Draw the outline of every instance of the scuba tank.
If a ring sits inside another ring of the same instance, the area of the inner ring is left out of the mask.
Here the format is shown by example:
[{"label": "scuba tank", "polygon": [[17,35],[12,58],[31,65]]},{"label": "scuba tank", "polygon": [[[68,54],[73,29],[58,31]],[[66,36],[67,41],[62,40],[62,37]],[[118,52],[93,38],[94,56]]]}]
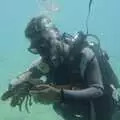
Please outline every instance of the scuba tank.
[{"label": "scuba tank", "polygon": [[[74,45],[76,45],[80,47],[81,46],[83,46],[80,44],[84,44],[83,47],[88,47],[92,49],[94,53],[97,58],[99,64],[103,79],[103,83],[106,87],[106,85],[109,86],[113,85],[116,89],[119,88],[120,88],[119,80],[118,79],[112,68],[111,64],[109,62],[109,57],[107,53],[105,53],[107,52],[103,50],[100,45],[100,41],[98,37],[96,35],[90,34],[86,34],[86,35],[82,32],[78,32],[78,33],[75,37],[74,39],[75,43]],[[89,40],[89,37],[93,38]]]},{"label": "scuba tank", "polygon": [[[94,53],[97,58],[97,60],[98,60],[102,75],[103,79],[103,84],[106,86],[111,86],[111,85],[115,87],[116,89],[119,88],[120,88],[119,80],[118,79],[112,68],[111,64],[109,62],[109,57],[107,53],[101,48],[100,44],[100,40],[96,35],[90,34],[84,34],[84,33],[80,31],[81,32],[79,32],[74,36],[71,35],[67,33],[64,33],[62,39],[64,42],[72,46],[72,55],[74,55],[77,50],[79,53],[79,50],[85,47],[88,47],[93,50]],[[89,39],[90,36],[93,39]]]},{"label": "scuba tank", "polygon": [[[102,76],[104,87],[104,93],[111,96],[111,94],[113,99],[114,105],[115,111],[116,111],[120,110],[120,87],[119,80],[117,76],[113,70],[111,65],[109,61],[109,57],[107,53],[105,53],[107,52],[103,50],[100,45],[100,41],[98,37],[96,35],[90,34],[85,35],[83,34],[82,36],[84,37],[78,37],[81,36],[82,33],[81,34],[77,33],[80,34],[76,36],[79,36],[75,38],[78,38],[75,40],[79,41],[79,42],[76,43],[78,43],[80,42],[81,44],[83,42],[84,44],[85,42],[84,47],[88,47],[93,50],[94,53],[98,61],[100,68]],[[96,40],[91,39],[93,40],[89,40],[88,37],[91,37],[95,39]],[[81,46],[80,44],[78,45]]]},{"label": "scuba tank", "polygon": [[[90,47],[93,51],[95,53],[95,57],[96,56],[99,63],[100,69],[102,74],[103,80],[103,84],[106,86],[110,86],[110,88],[112,84],[115,88],[120,88],[120,86],[118,78],[113,70],[111,65],[109,61],[109,57],[106,51],[103,50],[100,46],[100,42],[98,38],[96,37],[97,38],[97,42],[94,42],[88,43],[88,47]],[[96,35],[92,36],[94,35],[91,36],[93,37]],[[87,35],[90,36],[92,35]]]}]

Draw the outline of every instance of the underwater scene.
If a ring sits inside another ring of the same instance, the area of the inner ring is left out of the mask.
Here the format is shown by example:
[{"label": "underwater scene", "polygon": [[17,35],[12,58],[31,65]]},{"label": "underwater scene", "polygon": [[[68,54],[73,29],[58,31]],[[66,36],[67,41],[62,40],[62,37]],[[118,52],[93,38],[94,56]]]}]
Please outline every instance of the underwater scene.
[{"label": "underwater scene", "polygon": [[[0,73],[0,120],[120,120],[120,85],[119,87],[120,79],[120,12],[119,14],[120,6],[120,0],[0,0]],[[85,62],[83,59],[83,67],[78,61],[82,62],[82,59],[78,57],[80,53],[85,54]],[[78,75],[82,79],[87,73],[86,82],[78,83]],[[85,103],[84,111],[88,111],[84,113],[78,108],[82,108]],[[41,60],[42,64],[38,62],[39,66],[37,66],[35,60]],[[109,79],[109,83],[103,82],[102,79]],[[79,46],[88,39],[89,42],[85,42],[79,49]],[[88,45],[87,49],[82,48]],[[99,59],[100,58],[102,62],[98,63]],[[80,74],[75,72],[80,70]],[[75,78],[77,82],[72,82]],[[81,83],[85,84],[81,88]],[[53,75],[55,80],[52,81]],[[64,104],[68,105],[63,108]],[[103,73],[99,71],[103,69]],[[69,81],[65,81],[68,77]],[[89,117],[84,117],[85,115]]]}]

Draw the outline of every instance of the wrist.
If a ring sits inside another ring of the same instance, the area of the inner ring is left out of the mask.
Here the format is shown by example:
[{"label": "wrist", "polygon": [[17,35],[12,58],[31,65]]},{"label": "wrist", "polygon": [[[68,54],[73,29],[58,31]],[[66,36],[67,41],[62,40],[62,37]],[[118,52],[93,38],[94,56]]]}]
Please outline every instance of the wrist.
[{"label": "wrist", "polygon": [[63,103],[64,101],[64,92],[63,88],[61,88],[60,93],[60,102]]}]

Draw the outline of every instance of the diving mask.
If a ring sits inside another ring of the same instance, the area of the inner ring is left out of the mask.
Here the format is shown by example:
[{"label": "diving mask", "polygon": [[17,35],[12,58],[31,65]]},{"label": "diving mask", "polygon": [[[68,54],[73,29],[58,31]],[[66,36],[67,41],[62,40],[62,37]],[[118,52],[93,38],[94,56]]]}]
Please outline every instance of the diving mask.
[{"label": "diving mask", "polygon": [[30,53],[35,54],[39,54],[38,50],[35,48],[33,48],[29,47],[28,50]]}]

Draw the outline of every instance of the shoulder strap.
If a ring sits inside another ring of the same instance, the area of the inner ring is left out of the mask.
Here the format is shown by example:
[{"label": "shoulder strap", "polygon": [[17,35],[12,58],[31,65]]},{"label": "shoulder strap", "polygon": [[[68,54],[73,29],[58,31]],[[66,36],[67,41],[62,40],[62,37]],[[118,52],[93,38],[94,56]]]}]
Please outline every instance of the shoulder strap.
[{"label": "shoulder strap", "polygon": [[91,51],[93,50],[88,47],[86,47],[82,49],[84,50],[81,51],[81,55],[80,68],[82,77],[84,77],[84,73],[85,71],[87,66],[92,62],[95,57],[95,55],[93,51]]}]

